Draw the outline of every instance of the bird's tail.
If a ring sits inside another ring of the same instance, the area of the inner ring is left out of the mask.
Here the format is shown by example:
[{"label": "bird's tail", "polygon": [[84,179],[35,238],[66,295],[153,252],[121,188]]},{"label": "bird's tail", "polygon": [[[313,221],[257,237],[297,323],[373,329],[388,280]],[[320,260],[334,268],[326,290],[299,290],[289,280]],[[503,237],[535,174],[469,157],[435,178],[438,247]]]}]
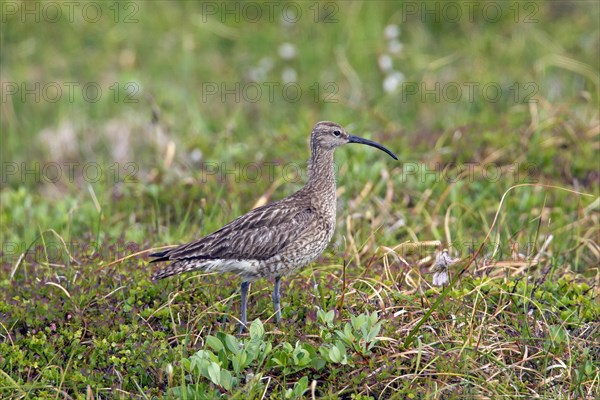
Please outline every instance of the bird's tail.
[{"label": "bird's tail", "polygon": [[[151,279],[154,281],[162,279],[174,275],[184,272],[186,269],[182,266],[180,261],[173,261],[173,262],[152,274]],[[168,249],[163,251],[150,254],[149,257],[155,258],[149,262],[151,263],[160,262],[171,260],[169,255],[172,249]]]},{"label": "bird's tail", "polygon": [[172,276],[199,269],[202,269],[202,264],[188,262],[184,259],[182,260],[174,260],[169,264],[163,268],[157,271],[152,274],[151,279],[154,281],[166,278]]},{"label": "bird's tail", "polygon": [[178,268],[177,267],[177,262],[174,263],[169,265],[155,272],[151,275],[151,280],[155,281],[163,279],[180,273],[184,272]]},{"label": "bird's tail", "polygon": [[169,260],[169,258],[168,254],[169,254],[171,250],[169,250],[171,249],[160,252],[156,252],[148,255],[148,256],[156,259],[151,260],[150,263],[160,262]]}]

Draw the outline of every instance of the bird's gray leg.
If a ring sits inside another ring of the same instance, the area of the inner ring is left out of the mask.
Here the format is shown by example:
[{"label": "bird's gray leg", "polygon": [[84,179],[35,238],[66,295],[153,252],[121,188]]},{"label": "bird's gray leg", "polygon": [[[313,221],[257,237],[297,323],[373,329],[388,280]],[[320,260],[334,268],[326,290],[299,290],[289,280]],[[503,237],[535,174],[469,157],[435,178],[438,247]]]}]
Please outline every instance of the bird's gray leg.
[{"label": "bird's gray leg", "polygon": [[280,322],[281,318],[280,296],[280,281],[281,277],[276,277],[275,280],[273,293],[272,298],[274,307],[276,314],[276,318],[277,322]]},{"label": "bird's gray leg", "polygon": [[244,331],[246,330],[247,318],[247,296],[250,283],[245,281],[241,283],[241,315],[240,330],[240,334],[245,332]]}]

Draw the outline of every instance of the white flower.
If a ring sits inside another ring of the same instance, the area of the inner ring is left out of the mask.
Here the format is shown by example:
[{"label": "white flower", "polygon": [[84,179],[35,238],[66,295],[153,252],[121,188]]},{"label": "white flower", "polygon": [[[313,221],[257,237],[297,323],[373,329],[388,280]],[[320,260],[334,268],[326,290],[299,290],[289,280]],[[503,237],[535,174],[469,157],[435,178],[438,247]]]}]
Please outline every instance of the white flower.
[{"label": "white flower", "polygon": [[448,284],[449,284],[449,275],[447,270],[439,272],[435,272],[433,275],[433,285],[438,286],[444,286]]},{"label": "white flower", "polygon": [[297,72],[292,68],[287,68],[283,69],[282,76],[282,80],[284,84],[296,82],[297,80]]},{"label": "white flower", "polygon": [[383,88],[386,93],[390,93],[395,91],[398,87],[404,80],[405,76],[400,72],[396,71],[388,75],[384,80],[383,84]]},{"label": "white flower", "polygon": [[390,40],[395,39],[399,36],[400,32],[399,26],[395,24],[390,24],[385,27],[384,31],[384,35],[386,39]]},{"label": "white flower", "polygon": [[449,284],[449,277],[448,268],[458,260],[451,258],[447,249],[444,249],[436,255],[436,259],[434,264],[432,268],[433,276],[433,285],[438,286],[444,286]]},{"label": "white flower", "polygon": [[202,161],[203,155],[202,151],[200,149],[196,148],[192,150],[192,151],[190,154],[190,158],[193,163],[199,163]]},{"label": "white flower", "polygon": [[378,61],[379,66],[382,71],[388,71],[392,69],[392,59],[389,54],[383,54],[379,56]]},{"label": "white flower", "polygon": [[289,60],[295,58],[297,54],[297,52],[296,48],[293,44],[289,43],[285,42],[287,43],[282,43],[279,47],[278,52],[281,58],[285,60]]},{"label": "white flower", "polygon": [[399,41],[397,39],[393,39],[388,42],[388,51],[392,54],[399,54],[403,49],[403,44]]}]

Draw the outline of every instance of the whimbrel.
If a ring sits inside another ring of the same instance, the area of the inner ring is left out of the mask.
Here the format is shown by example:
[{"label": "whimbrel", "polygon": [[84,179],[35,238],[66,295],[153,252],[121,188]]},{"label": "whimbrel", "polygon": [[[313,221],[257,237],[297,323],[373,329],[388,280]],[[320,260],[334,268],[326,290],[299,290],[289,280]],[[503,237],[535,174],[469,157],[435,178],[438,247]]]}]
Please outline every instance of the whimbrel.
[{"label": "whimbrel", "polygon": [[151,262],[170,261],[169,265],[153,274],[155,280],[190,271],[198,270],[235,273],[242,277],[240,332],[244,332],[247,321],[247,296],[250,282],[260,278],[274,278],[274,287],[272,298],[277,321],[281,320],[280,293],[280,278],[309,264],[322,254],[333,235],[336,223],[336,186],[333,155],[336,148],[347,143],[358,143],[378,148],[397,160],[396,156],[387,148],[376,142],[348,134],[339,124],[326,121],[315,124],[310,139],[311,155],[308,164],[308,179],[304,187],[290,196],[261,207],[256,208],[232,221],[220,229],[202,238],[150,256],[156,258]]}]

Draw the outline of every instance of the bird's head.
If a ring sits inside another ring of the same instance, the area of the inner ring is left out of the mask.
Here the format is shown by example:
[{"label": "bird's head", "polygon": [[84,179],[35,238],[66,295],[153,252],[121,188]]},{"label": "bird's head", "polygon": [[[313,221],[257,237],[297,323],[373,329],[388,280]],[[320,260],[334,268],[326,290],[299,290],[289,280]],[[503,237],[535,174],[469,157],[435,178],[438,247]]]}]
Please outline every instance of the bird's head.
[{"label": "bird's head", "polygon": [[315,125],[311,133],[311,146],[314,152],[318,148],[324,148],[330,150],[332,150],[347,143],[357,143],[366,145],[380,149],[396,160],[398,159],[395,154],[381,144],[373,141],[349,134],[342,126],[336,123],[328,121],[321,121]]}]

